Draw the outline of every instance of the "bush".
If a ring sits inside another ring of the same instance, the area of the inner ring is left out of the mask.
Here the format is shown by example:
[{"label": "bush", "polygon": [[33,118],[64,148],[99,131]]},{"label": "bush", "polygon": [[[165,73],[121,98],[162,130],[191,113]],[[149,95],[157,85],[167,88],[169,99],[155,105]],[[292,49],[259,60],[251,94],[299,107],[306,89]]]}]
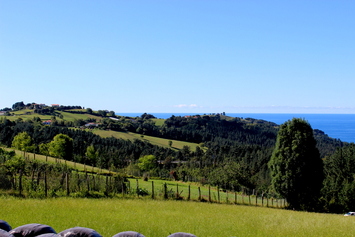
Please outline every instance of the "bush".
[{"label": "bush", "polygon": [[8,175],[7,175],[5,170],[4,169],[0,169],[0,188],[4,190],[8,190],[12,188],[11,180],[10,179]]},{"label": "bush", "polygon": [[148,190],[147,190],[143,188],[141,188],[139,187],[136,191],[137,195],[144,196],[150,195],[149,194]]}]

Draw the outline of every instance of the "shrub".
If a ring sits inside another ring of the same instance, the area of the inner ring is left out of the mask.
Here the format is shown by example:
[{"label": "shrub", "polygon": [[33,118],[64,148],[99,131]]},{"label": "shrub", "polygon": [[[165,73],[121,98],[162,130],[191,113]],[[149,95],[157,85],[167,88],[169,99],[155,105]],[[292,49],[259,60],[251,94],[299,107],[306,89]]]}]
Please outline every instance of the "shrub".
[{"label": "shrub", "polygon": [[139,187],[136,191],[137,195],[144,196],[150,195],[149,194],[148,190],[147,190],[143,188]]}]

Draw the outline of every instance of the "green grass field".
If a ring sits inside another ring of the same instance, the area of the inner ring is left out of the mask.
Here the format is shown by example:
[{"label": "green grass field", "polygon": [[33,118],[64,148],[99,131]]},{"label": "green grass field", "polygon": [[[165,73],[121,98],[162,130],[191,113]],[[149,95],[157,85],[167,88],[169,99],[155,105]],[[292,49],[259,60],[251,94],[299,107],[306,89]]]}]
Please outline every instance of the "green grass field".
[{"label": "green grass field", "polygon": [[[26,109],[27,110],[21,110],[12,112],[10,112],[16,116],[2,116],[13,121],[19,118],[22,118],[23,120],[32,119],[35,117],[39,117],[42,120],[50,120],[52,117],[52,115],[43,115],[36,113],[34,113],[34,110],[30,110]],[[85,120],[89,118],[94,118],[98,121],[102,119],[101,117],[93,115],[87,114],[76,114],[60,111],[56,111],[59,113],[63,116],[63,119],[56,117],[56,119],[60,121],[61,120],[72,121],[80,119]]]},{"label": "green grass field", "polygon": [[[149,199],[153,193],[152,188],[154,186],[155,199],[163,200],[164,189],[163,185],[167,184],[167,192],[170,199],[175,199],[178,192],[181,199],[187,200],[190,192],[190,200],[195,201],[200,200],[217,203],[234,203],[247,205],[258,206],[281,208],[285,206],[284,200],[269,199],[265,198],[257,197],[253,195],[247,196],[240,193],[218,191],[218,187],[211,187],[197,183],[152,179],[148,181],[144,181],[140,179],[129,178],[131,190],[135,192],[138,181],[138,186],[148,191],[149,195],[148,194]],[[44,162],[64,164],[78,171],[88,171],[98,173],[107,173],[111,171],[69,161],[66,161],[52,157],[27,152],[25,155],[26,159],[31,160],[36,160]],[[9,151],[14,150],[17,155],[24,156],[24,152],[8,148],[2,148]],[[130,194],[134,196],[136,194]]]},{"label": "green grass field", "polygon": [[[160,146],[168,148],[170,139],[159,138],[145,135],[143,136],[140,134],[129,132],[121,132],[102,130],[95,129],[87,131],[92,131],[96,134],[103,137],[112,137],[131,140],[138,139],[144,140],[150,142],[151,144]],[[14,116],[7,116],[6,118],[13,121],[17,119],[22,118],[23,120],[32,119],[35,117],[39,117],[42,120],[50,120],[52,117],[52,115],[42,115],[32,112],[35,110],[24,110],[10,112],[16,115]],[[81,119],[85,120],[89,118],[93,118],[99,121],[103,118],[98,116],[87,114],[77,114],[60,111],[58,111],[63,117],[63,119],[56,117],[57,120],[73,121]],[[174,140],[170,140],[173,142],[171,148],[177,150],[181,149],[185,146],[190,146],[191,151],[195,151],[196,147],[200,144],[193,143]],[[165,120],[163,119],[153,119],[153,120],[157,126],[162,126]]]},{"label": "green grass field", "polygon": [[108,170],[102,169],[95,167],[78,163],[70,161],[67,161],[48,156],[47,157],[43,155],[26,152],[24,157],[24,152],[10,148],[6,148],[2,147],[2,149],[6,149],[4,150],[10,151],[14,150],[16,154],[30,160],[36,160],[44,162],[53,163],[65,164],[79,171],[85,171],[83,170],[92,171],[97,173],[104,172],[108,172]]},{"label": "green grass field", "polygon": [[152,119],[155,123],[156,126],[162,126],[164,123],[165,119]]},{"label": "green grass field", "polygon": [[130,230],[138,231],[148,237],[164,237],[175,232],[190,232],[200,237],[265,236],[281,237],[288,236],[354,236],[355,227],[353,218],[332,214],[323,214],[292,211],[268,208],[233,205],[224,205],[194,202],[174,201],[162,201],[133,199],[79,199],[63,198],[39,200],[33,199],[0,198],[1,206],[0,219],[7,221],[14,228],[21,225],[32,223],[38,223],[50,225],[58,232],[76,226],[92,228],[105,237],[110,237],[119,232]]},{"label": "green grass field", "polygon": [[[165,147],[169,147],[169,143],[170,139],[166,139],[144,135],[143,138],[141,134],[140,134],[128,132],[120,132],[104,130],[94,129],[93,132],[94,133],[102,137],[112,137],[131,140],[133,141],[135,139],[145,140],[151,143],[151,144],[160,146]],[[189,146],[192,151],[195,151],[197,146],[199,146],[199,144],[193,143],[174,140],[170,140],[174,143],[172,143],[172,148],[175,149],[182,149],[184,145],[185,146]]]}]

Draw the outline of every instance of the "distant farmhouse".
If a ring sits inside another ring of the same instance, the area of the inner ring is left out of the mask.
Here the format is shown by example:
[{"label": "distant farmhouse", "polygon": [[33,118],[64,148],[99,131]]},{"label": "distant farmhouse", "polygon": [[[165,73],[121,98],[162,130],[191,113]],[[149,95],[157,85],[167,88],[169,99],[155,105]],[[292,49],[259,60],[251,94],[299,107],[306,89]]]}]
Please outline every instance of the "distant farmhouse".
[{"label": "distant farmhouse", "polygon": [[85,123],[85,127],[90,128],[98,127],[100,125],[96,123],[87,123],[86,125]]},{"label": "distant farmhouse", "polygon": [[47,121],[43,121],[42,124],[47,125],[51,125],[51,122],[53,121],[49,120],[45,120]]}]

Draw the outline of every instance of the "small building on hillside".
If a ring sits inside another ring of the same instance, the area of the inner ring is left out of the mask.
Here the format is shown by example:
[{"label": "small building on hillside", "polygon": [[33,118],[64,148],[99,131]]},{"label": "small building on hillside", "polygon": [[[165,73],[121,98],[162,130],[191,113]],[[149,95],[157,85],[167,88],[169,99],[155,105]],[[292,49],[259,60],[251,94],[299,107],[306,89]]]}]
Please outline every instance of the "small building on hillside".
[{"label": "small building on hillside", "polygon": [[88,123],[84,125],[85,127],[90,128],[98,127],[100,125],[96,123]]},{"label": "small building on hillside", "polygon": [[44,125],[51,125],[51,120],[46,120],[41,123]]}]

